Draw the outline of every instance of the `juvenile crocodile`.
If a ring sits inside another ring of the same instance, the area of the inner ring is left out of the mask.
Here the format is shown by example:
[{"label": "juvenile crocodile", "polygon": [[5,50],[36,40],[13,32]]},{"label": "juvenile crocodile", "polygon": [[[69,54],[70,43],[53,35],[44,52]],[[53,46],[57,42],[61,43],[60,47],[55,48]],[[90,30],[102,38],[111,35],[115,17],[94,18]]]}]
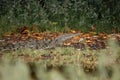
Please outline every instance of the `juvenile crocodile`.
[{"label": "juvenile crocodile", "polygon": [[0,40],[0,51],[8,51],[22,49],[28,48],[37,49],[47,49],[54,48],[58,45],[67,40],[73,37],[80,35],[80,33],[75,33],[77,34],[64,34],[57,37],[53,40],[52,41],[50,40],[44,40],[46,39],[41,40],[33,39],[29,39],[24,41],[20,41],[12,43],[9,43],[4,40]]}]

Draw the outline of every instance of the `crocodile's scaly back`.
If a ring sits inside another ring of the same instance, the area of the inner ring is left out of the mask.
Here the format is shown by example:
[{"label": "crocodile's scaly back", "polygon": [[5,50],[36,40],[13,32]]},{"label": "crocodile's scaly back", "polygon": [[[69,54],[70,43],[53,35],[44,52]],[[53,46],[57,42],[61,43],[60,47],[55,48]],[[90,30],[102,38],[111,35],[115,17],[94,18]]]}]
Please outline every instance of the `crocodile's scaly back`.
[{"label": "crocodile's scaly back", "polygon": [[24,41],[20,41],[11,43],[7,42],[4,40],[2,41],[1,39],[0,44],[0,51],[8,51],[13,50],[24,49],[28,48],[37,49],[42,49],[55,48],[57,44],[60,44],[65,41],[75,36],[81,35],[79,34],[81,33],[78,33],[74,34],[64,34],[59,36],[53,40],[52,41],[50,40],[43,40],[45,39],[41,40],[33,39],[29,39]]},{"label": "crocodile's scaly back", "polygon": [[56,39],[52,41],[48,46],[48,47],[45,48],[52,48],[56,46],[57,44],[61,44],[63,42],[76,36],[80,35],[80,33],[75,33],[77,34],[66,34],[59,36],[56,38],[54,38]]}]

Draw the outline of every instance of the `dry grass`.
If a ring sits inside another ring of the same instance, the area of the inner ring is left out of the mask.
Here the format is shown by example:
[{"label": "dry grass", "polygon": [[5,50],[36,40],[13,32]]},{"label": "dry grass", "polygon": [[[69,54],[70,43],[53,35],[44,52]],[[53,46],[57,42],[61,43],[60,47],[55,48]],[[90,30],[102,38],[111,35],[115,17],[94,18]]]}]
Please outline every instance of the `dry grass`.
[{"label": "dry grass", "polygon": [[0,64],[0,80],[120,80],[120,75],[119,77],[120,71],[120,58],[119,60],[120,52],[120,47],[116,45],[116,43],[112,40],[109,41],[109,43],[110,47],[108,49],[100,50],[86,50],[82,51],[72,48],[61,48],[59,47],[55,49],[51,50],[32,50],[30,49],[26,50],[22,50],[11,52],[5,52],[4,55],[1,56]]}]

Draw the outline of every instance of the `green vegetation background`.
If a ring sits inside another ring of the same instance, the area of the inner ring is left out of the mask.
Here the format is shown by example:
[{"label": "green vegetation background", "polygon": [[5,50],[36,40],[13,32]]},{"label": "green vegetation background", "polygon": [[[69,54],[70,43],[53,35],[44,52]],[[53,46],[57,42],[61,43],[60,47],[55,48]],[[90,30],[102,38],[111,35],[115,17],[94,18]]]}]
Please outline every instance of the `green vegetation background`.
[{"label": "green vegetation background", "polygon": [[51,30],[52,31],[55,26],[58,31],[62,31],[69,28],[78,29],[79,29],[84,32],[89,30],[92,25],[97,25],[97,31],[101,31],[110,32],[113,28],[119,31],[120,31],[120,8],[120,0],[0,0],[0,34],[2,34],[16,28],[16,27],[27,26],[36,25],[38,28],[39,31],[41,27],[42,31],[49,30]]}]

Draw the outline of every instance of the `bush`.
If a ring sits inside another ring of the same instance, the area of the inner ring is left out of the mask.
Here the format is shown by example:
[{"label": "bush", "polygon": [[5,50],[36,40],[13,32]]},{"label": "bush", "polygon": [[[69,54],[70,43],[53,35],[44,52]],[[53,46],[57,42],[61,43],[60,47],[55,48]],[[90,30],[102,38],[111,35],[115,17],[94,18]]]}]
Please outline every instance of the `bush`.
[{"label": "bush", "polygon": [[120,5],[120,1],[114,0],[64,0],[66,1],[62,0],[28,0],[30,1],[24,0],[1,0],[0,8],[1,10],[0,15],[0,19],[2,22],[3,17],[7,19],[6,20],[5,22],[9,25],[7,26],[13,26],[13,25],[17,26],[28,25],[33,25],[33,24],[37,25],[41,25],[46,28],[49,29],[50,25],[50,22],[56,22],[58,23],[57,27],[66,27],[83,29],[83,27],[90,28],[90,26],[94,25],[95,24],[98,26],[103,26],[101,27],[107,26],[110,30],[113,28],[117,29],[119,32],[119,25],[120,19],[119,21],[120,16],[119,14],[120,8],[119,10]]}]

